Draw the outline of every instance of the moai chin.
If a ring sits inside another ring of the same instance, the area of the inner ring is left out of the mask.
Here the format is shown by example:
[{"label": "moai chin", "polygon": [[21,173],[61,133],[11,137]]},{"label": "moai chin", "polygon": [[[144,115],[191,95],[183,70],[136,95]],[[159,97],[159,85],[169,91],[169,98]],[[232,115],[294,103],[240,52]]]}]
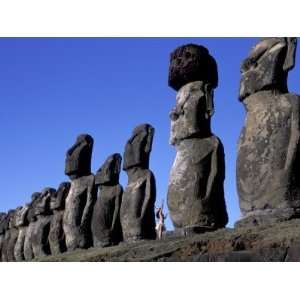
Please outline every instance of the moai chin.
[{"label": "moai chin", "polygon": [[66,155],[65,174],[69,176],[71,180],[71,186],[67,197],[65,201],[65,210],[63,220],[63,229],[65,234],[67,250],[74,250],[78,248],[86,248],[92,245],[91,227],[91,220],[93,205],[95,199],[94,176],[91,172],[91,160],[93,145],[93,138],[89,135],[83,134],[78,136],[74,145],[68,150]]},{"label": "moai chin", "polygon": [[68,182],[62,182],[59,186],[56,193],[51,197],[50,204],[50,209],[53,214],[51,221],[49,236],[50,251],[52,255],[56,255],[62,253],[66,251],[66,247],[65,236],[63,228],[63,218],[65,206],[65,200],[68,195],[70,188],[71,184]]},{"label": "moai chin", "polygon": [[125,147],[123,169],[127,172],[128,178],[128,184],[123,194],[120,215],[123,236],[124,242],[134,241],[142,239],[156,239],[154,205],[156,197],[156,187],[154,175],[149,169],[149,159],[153,141],[154,129],[150,124],[143,124],[138,126],[134,129],[131,137],[128,141]]},{"label": "moai chin", "polygon": [[177,90],[176,105],[170,114],[171,126],[170,143],[176,147],[176,157],[170,172],[168,191],[168,206],[171,218],[176,231],[183,235],[213,230],[224,227],[228,221],[223,188],[225,173],[224,150],[220,139],[211,132],[210,120],[214,112],[213,99],[213,92],[218,83],[217,63],[205,47],[192,44],[188,44],[175,49],[171,56],[169,71],[169,86]]},{"label": "moai chin", "polygon": [[16,261],[23,261],[25,260],[24,253],[24,247],[26,234],[28,227],[28,223],[27,216],[29,209],[29,204],[25,204],[24,206],[20,207],[20,209],[17,209],[16,214],[16,224],[15,224],[18,229],[18,237],[15,245],[14,252],[15,257]]},{"label": "moai chin", "polygon": [[245,123],[240,136],[238,146],[237,169],[237,186],[242,216],[235,226],[256,225],[268,225],[300,216],[300,172],[298,166],[300,133],[299,128],[300,96],[288,92],[287,85],[288,71],[294,67],[297,38],[262,38],[243,62],[241,68],[241,77],[239,99],[243,102],[247,113]]},{"label": "moai chin", "polygon": [[37,222],[36,212],[35,208],[40,197],[41,197],[41,193],[37,192],[36,192],[31,195],[31,202],[30,202],[28,211],[27,215],[27,219],[28,225],[25,236],[24,247],[24,255],[25,261],[29,261],[33,259],[34,258],[33,245],[33,236]]},{"label": "moai chin", "polygon": [[123,189],[119,182],[119,177],[122,159],[120,154],[116,153],[107,158],[105,162],[97,172],[95,176],[95,185],[99,187],[99,194],[93,210],[92,225],[93,243],[94,247],[105,247],[116,244],[121,241],[122,238],[120,220],[120,211]]}]

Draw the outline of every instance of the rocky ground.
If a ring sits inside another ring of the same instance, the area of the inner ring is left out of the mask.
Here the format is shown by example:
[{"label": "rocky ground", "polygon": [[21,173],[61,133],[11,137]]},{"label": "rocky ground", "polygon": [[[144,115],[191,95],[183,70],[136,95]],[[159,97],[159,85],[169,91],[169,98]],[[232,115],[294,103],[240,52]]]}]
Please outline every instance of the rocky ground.
[{"label": "rocky ground", "polygon": [[105,248],[93,248],[66,253],[58,256],[51,256],[40,259],[40,261],[73,262],[83,262],[128,261],[132,262],[169,261],[220,262],[233,262],[242,261],[246,262],[275,261],[285,262],[296,261],[300,261],[300,219],[279,223],[271,227],[262,226],[233,229],[227,228],[212,232],[184,237],[180,237],[170,233],[162,241],[141,241],[134,243],[127,244],[123,243],[117,246]]}]

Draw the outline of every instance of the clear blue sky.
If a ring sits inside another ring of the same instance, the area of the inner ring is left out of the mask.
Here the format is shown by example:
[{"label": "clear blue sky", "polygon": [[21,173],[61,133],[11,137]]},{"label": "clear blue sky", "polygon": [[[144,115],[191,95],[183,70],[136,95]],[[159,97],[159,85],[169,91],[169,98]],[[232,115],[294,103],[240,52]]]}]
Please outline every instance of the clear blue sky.
[{"label": "clear blue sky", "polygon": [[[240,76],[240,65],[252,46],[256,43],[257,38],[9,38],[0,38],[0,95],[1,103],[0,116],[1,138],[2,142],[0,159],[1,171],[0,175],[1,189],[0,211],[5,211],[30,201],[31,194],[47,186],[57,187],[59,183],[68,179],[64,174],[65,151],[74,143],[77,134],[88,133],[94,137],[94,147],[92,161],[92,169],[94,173],[109,155],[115,152],[123,154],[124,146],[134,127],[141,123],[151,123],[156,129],[150,163],[150,167],[156,176],[157,188],[157,202],[166,198],[169,172],[175,156],[175,149],[168,144],[170,127],[169,112],[175,103],[175,91],[167,86],[169,55],[175,47],[188,43],[195,43],[205,45],[217,61],[219,74],[219,86],[215,91],[215,113],[212,120],[212,127],[215,134],[220,137],[224,145],[226,164],[225,197],[231,226],[240,216],[236,188],[235,169],[237,142],[245,117],[244,107],[238,100],[238,92]],[[289,90],[299,94],[300,67],[296,65],[289,77]],[[122,171],[120,182],[125,188],[127,181],[127,175]],[[171,229],[171,223],[168,218],[167,226]]]}]

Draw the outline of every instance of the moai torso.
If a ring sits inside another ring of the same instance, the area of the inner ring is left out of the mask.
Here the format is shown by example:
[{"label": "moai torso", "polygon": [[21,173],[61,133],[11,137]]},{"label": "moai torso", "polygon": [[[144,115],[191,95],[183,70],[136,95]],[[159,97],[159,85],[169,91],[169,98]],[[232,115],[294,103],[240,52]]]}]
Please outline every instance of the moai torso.
[{"label": "moai torso", "polygon": [[51,197],[50,208],[53,214],[51,221],[49,236],[49,241],[51,253],[52,255],[56,255],[62,253],[66,251],[66,247],[65,236],[63,228],[63,219],[65,204],[65,200],[68,195],[70,188],[70,182],[62,182],[58,188],[57,192],[54,197]]},{"label": "moai torso", "polygon": [[243,218],[236,224],[240,225],[269,224],[280,220],[284,220],[299,215],[300,203],[300,172],[297,167],[299,159],[299,141],[300,134],[299,125],[300,97],[287,91],[287,73],[294,65],[296,40],[291,38],[268,38],[261,41],[253,48],[249,56],[242,64],[242,78],[240,88],[240,99],[245,106],[247,114],[244,127],[239,140],[237,164],[237,185]]},{"label": "moai torso", "polygon": [[65,174],[69,176],[71,180],[71,187],[65,202],[65,210],[63,220],[63,227],[66,238],[66,245],[68,250],[74,250],[77,248],[86,248],[92,245],[91,221],[93,205],[95,198],[94,176],[91,172],[91,159],[93,144],[93,140],[91,136],[87,135],[79,135],[76,142],[68,151],[66,157]]},{"label": "moai torso", "polygon": [[217,86],[217,69],[215,61],[204,47],[195,45],[187,45],[177,48],[171,55],[171,62],[169,72],[169,85],[177,90],[176,105],[170,114],[171,122],[171,132],[170,143],[176,147],[176,157],[170,173],[168,192],[168,205],[171,218],[176,229],[180,229],[184,235],[190,232],[199,232],[215,229],[226,226],[228,219],[225,203],[223,185],[225,174],[225,167],[223,146],[219,138],[212,134],[210,126],[210,119],[213,113],[213,88]]},{"label": "moai torso", "polygon": [[121,241],[122,237],[121,233],[120,216],[120,208],[123,190],[121,185],[119,183],[119,177],[121,162],[121,156],[118,154],[114,154],[109,157],[97,172],[95,179],[95,185],[99,187],[99,195],[93,209],[92,225],[93,243],[94,247],[104,247],[116,244]]},{"label": "moai torso", "polygon": [[26,261],[30,261],[34,258],[33,245],[33,236],[37,222],[37,220],[35,208],[40,197],[41,197],[41,193],[36,192],[32,194],[31,199],[32,199],[28,209],[27,218],[28,225],[25,236],[24,247],[24,257]]},{"label": "moai torso", "polygon": [[154,128],[150,125],[144,124],[135,128],[132,136],[127,143],[125,148],[123,169],[128,173],[128,184],[123,194],[120,215],[124,241],[132,241],[142,239],[155,239],[156,235],[155,228],[155,220],[154,205],[156,197],[156,186],[154,176],[149,169],[149,158],[151,150],[154,132]]},{"label": "moai torso", "polygon": [[23,261],[25,260],[24,253],[24,246],[26,234],[28,227],[27,216],[29,208],[29,205],[25,205],[18,210],[17,209],[16,216],[16,226],[18,229],[18,237],[15,245],[14,252],[15,257],[16,261]]},{"label": "moai torso", "polygon": [[18,231],[15,226],[15,224],[16,210],[12,210],[8,213],[9,215],[9,223],[6,238],[5,236],[6,250],[6,255],[7,261],[11,262],[16,260],[14,254],[14,249],[17,239],[18,235]]},{"label": "moai torso", "polygon": [[34,258],[46,256],[51,254],[50,250],[49,239],[50,226],[52,217],[50,209],[50,204],[51,198],[55,196],[56,190],[52,188],[45,188],[42,192],[40,197],[35,206],[35,212],[36,220],[32,235],[32,246]]}]

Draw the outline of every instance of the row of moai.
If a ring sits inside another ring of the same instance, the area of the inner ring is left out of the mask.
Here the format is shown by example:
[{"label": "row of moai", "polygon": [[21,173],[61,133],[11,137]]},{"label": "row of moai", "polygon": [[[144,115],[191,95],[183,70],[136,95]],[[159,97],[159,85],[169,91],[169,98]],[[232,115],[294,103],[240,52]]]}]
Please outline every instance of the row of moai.
[{"label": "row of moai", "polygon": [[[153,127],[146,123],[135,128],[125,147],[123,169],[128,174],[128,184],[124,191],[119,182],[119,177],[122,159],[120,154],[111,154],[94,176],[91,172],[91,159],[94,139],[88,135],[80,135],[75,143],[68,151],[66,156],[65,173],[72,181],[62,183],[57,190],[48,187],[40,193],[33,193],[31,203],[0,215],[0,256],[2,261],[27,260],[51,254],[57,254],[79,248],[102,247],[145,239],[155,239],[155,211],[156,188],[154,175],[149,169],[149,160],[154,132]],[[239,98],[245,106],[247,114],[245,124],[239,140],[237,164],[237,186],[242,216],[235,226],[269,225],[300,216],[300,181],[298,169],[300,129],[299,119],[300,101],[299,96],[288,93],[287,84],[288,71],[295,65],[296,38],[262,38],[251,51],[249,56],[242,64],[241,71],[242,75]],[[170,173],[167,199],[170,217],[177,233],[181,235],[210,231],[225,227],[228,219],[224,195],[225,163],[223,146],[221,140],[211,132],[211,118],[214,112],[214,90],[218,84],[218,74],[216,61],[205,47],[189,43],[176,49],[171,54],[169,73],[169,86],[176,90],[176,107],[170,112],[171,126],[170,143],[176,147],[176,157]]]},{"label": "row of moai", "polygon": [[31,202],[8,212],[0,214],[0,255],[1,261],[28,261],[49,255],[55,255],[80,248],[83,249],[91,247],[104,247],[118,244],[122,241],[127,242],[156,238],[154,206],[156,195],[156,187],[154,175],[149,169],[149,161],[154,133],[154,128],[148,124],[142,124],[135,128],[125,147],[123,167],[128,176],[128,185],[124,191],[119,182],[122,157],[117,153],[110,155],[94,176],[91,171],[91,162],[93,146],[93,138],[86,134],[79,135],[75,143],[66,153],[65,174],[69,176],[71,182],[62,182],[57,189],[47,187],[40,192],[33,193]]}]

